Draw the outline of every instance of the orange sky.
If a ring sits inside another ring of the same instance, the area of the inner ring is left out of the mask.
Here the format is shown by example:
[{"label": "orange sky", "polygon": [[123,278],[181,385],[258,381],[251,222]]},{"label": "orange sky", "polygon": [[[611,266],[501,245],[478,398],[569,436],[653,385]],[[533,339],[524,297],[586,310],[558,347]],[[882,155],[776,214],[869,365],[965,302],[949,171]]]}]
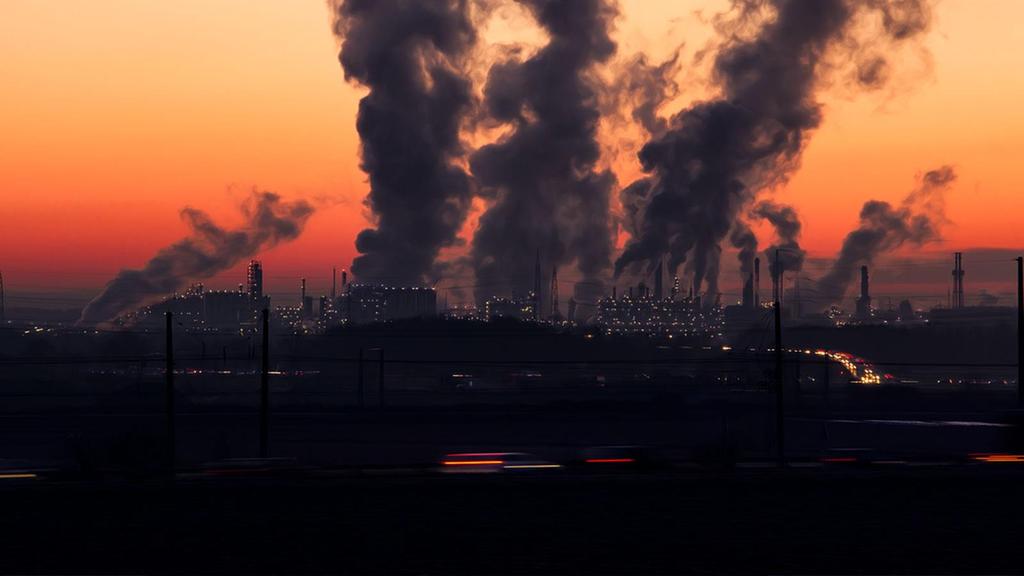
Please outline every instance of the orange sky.
[{"label": "orange sky", "polygon": [[[0,266],[12,287],[100,286],[121,266],[141,266],[158,248],[179,238],[185,230],[176,212],[185,204],[204,209],[231,223],[235,206],[252,186],[317,201],[320,208],[302,238],[262,256],[272,281],[287,282],[302,274],[325,285],[331,265],[346,266],[353,255],[353,235],[365,225],[361,200],[367,186],[359,169],[355,114],[359,91],[343,82],[325,3],[320,0],[102,0],[54,4],[28,0],[5,0],[0,29],[0,76],[5,81],[0,97]],[[866,198],[898,200],[912,187],[915,173],[946,163],[955,165],[961,177],[949,202],[950,225],[942,251],[972,247],[1021,247],[1019,216],[1024,200],[1015,190],[1024,175],[1024,75],[1024,51],[1019,49],[1024,3],[1017,0],[943,0],[927,45],[934,59],[930,74],[921,74],[919,60],[909,63],[896,96],[828,94],[826,120],[806,151],[802,168],[777,198],[798,206],[805,223],[803,242],[817,257],[834,253]],[[686,41],[688,58],[708,39],[709,29],[693,11],[702,6],[710,15],[723,1],[621,0],[623,15],[617,35],[623,53],[643,50],[662,55]],[[702,89],[684,85],[691,97]]]}]

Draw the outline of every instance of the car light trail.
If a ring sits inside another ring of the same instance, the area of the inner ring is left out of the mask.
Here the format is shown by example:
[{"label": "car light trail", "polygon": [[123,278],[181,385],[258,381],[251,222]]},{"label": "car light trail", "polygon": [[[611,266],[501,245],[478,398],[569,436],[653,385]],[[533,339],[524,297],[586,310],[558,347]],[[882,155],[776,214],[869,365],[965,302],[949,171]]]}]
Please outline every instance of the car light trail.
[{"label": "car light trail", "polygon": [[561,468],[561,465],[557,464],[522,464],[520,465],[505,465],[503,469],[542,469]]}]

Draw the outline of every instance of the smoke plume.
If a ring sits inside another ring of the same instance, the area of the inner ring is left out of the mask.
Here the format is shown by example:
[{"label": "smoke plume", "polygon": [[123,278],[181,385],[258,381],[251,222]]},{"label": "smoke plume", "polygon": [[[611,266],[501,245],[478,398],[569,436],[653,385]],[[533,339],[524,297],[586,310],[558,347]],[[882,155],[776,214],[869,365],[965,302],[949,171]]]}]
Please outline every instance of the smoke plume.
[{"label": "smoke plume", "polygon": [[94,325],[112,320],[124,313],[180,290],[190,282],[211,277],[230,268],[264,250],[298,237],[313,212],[313,207],[305,201],[283,202],[277,194],[266,192],[255,193],[240,209],[246,221],[239,229],[226,229],[216,225],[205,212],[190,208],[183,209],[180,214],[192,231],[186,238],[160,250],[142,269],[124,269],[106,286],[102,293],[86,306],[78,323],[84,325]]},{"label": "smoke plume", "polygon": [[757,254],[758,246],[758,242],[756,236],[746,223],[741,220],[736,220],[729,238],[732,246],[738,250],[737,256],[740,266],[740,273],[741,277],[745,282],[753,271],[753,263]]},{"label": "smoke plume", "polygon": [[944,166],[924,174],[918,187],[897,208],[884,201],[873,200],[866,202],[862,207],[859,226],[846,236],[839,255],[827,274],[819,280],[819,292],[826,304],[835,304],[842,300],[850,283],[854,280],[859,266],[870,264],[881,253],[898,248],[906,244],[917,246],[940,239],[940,227],[947,221],[944,212],[944,195],[956,178],[953,167]]},{"label": "smoke plume", "polygon": [[619,72],[620,90],[615,104],[616,110],[623,105],[617,100],[625,100],[625,106],[629,109],[632,120],[638,124],[651,136],[658,136],[664,133],[668,128],[667,120],[658,115],[658,108],[666,101],[678,95],[680,88],[675,79],[680,67],[681,48],[675,51],[671,57],[660,63],[654,64],[649,62],[648,55],[638,54],[627,60]]},{"label": "smoke plume", "polygon": [[[512,131],[498,141],[482,147],[469,158],[472,170],[490,207],[481,217],[470,255],[479,285],[509,286],[520,295],[531,289],[535,250],[541,250],[545,270],[575,262],[587,286],[602,282],[611,265],[613,231],[609,203],[615,176],[595,167],[601,153],[596,131],[600,117],[599,86],[592,69],[612,56],[617,48],[608,34],[616,12],[607,0],[521,0],[548,35],[550,41],[528,59],[511,56],[493,65],[487,76],[483,106],[490,121],[511,126]],[[578,300],[593,301],[593,295],[577,295]]]},{"label": "smoke plume", "polygon": [[465,220],[473,195],[472,181],[457,161],[464,152],[459,128],[473,103],[471,80],[461,72],[477,39],[470,0],[332,0],[336,36],[343,39],[339,58],[347,80],[359,83],[370,90],[360,102],[356,126],[362,142],[362,169],[368,174],[371,188],[366,203],[375,218],[375,227],[362,230],[355,240],[359,254],[351,268],[358,278],[410,285],[421,284],[435,276],[435,263],[440,249],[459,244],[458,233]]},{"label": "smoke plume", "polygon": [[[809,134],[821,124],[823,111],[816,94],[829,72],[849,61],[854,68],[853,83],[872,90],[884,83],[888,64],[881,55],[892,44],[914,39],[929,27],[930,14],[929,0],[733,0],[735,18],[721,30],[723,39],[713,62],[713,78],[722,90],[720,98],[695,104],[672,117],[668,131],[650,140],[638,155],[651,186],[641,225],[615,264],[615,274],[660,260],[667,253],[672,271],[685,262],[692,271],[696,289],[706,282],[710,293],[717,284],[716,269],[721,243],[733,228],[738,216],[761,190],[783,184],[798,167]],[[858,42],[858,35],[877,30],[870,43]]]},{"label": "smoke plume", "polygon": [[772,279],[777,278],[779,263],[785,272],[801,272],[806,255],[799,243],[799,238],[802,226],[798,214],[791,206],[783,205],[770,201],[762,201],[755,206],[752,213],[754,217],[766,220],[772,225],[776,233],[777,242],[764,251],[769,265],[769,271]]}]

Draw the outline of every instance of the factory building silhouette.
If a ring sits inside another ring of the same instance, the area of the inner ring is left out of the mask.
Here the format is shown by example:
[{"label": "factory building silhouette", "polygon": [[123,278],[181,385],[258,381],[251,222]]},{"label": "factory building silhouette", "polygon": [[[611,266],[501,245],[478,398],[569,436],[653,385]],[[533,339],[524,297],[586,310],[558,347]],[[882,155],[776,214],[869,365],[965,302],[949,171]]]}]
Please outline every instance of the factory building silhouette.
[{"label": "factory building silhouette", "polygon": [[[165,312],[173,312],[180,324],[197,331],[255,331],[263,309],[269,309],[275,328],[286,332],[317,333],[338,327],[415,319],[469,320],[482,322],[512,320],[571,327],[590,326],[610,335],[696,337],[711,340],[764,327],[766,310],[774,303],[761,299],[761,258],[754,258],[737,303],[723,306],[720,295],[698,294],[692,286],[686,295],[680,292],[680,277],[673,276],[670,289],[666,290],[664,262],[660,263],[634,286],[611,286],[609,292],[595,302],[580,302],[573,296],[568,298],[563,315],[558,266],[551,266],[549,282],[542,276],[543,253],[535,251],[533,289],[521,295],[486,297],[479,306],[463,304],[448,307],[447,296],[439,310],[438,289],[424,286],[397,286],[365,282],[350,282],[348,271],[332,268],[329,293],[314,297],[305,278],[298,278],[299,300],[273,306],[266,291],[262,261],[252,259],[246,268],[245,281],[237,290],[209,290],[201,283],[121,319],[124,324],[156,325]],[[846,314],[837,305],[826,311],[818,310],[812,293],[809,301],[804,298],[801,275],[797,273],[785,294],[779,281],[773,278],[773,298],[782,299],[784,316],[792,325],[841,326],[848,324],[882,324],[916,322],[992,324],[1003,323],[1011,317],[1014,309],[983,301],[981,305],[969,306],[966,301],[963,253],[955,253],[948,307],[917,311],[909,300],[890,302],[887,310],[874,306],[868,265],[860,266],[860,293],[853,299],[854,311]]]}]

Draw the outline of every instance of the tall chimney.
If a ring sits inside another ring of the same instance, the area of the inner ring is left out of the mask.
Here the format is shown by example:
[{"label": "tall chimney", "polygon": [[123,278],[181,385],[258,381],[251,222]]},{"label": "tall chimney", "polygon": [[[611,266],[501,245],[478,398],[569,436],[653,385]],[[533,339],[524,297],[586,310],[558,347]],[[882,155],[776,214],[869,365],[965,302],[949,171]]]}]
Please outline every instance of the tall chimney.
[{"label": "tall chimney", "polygon": [[551,317],[556,318],[560,316],[558,290],[557,266],[554,266],[552,270],[551,286],[550,290],[551,296]]},{"label": "tall chimney", "polygon": [[753,286],[754,282],[754,276],[752,271],[748,276],[743,286],[742,295],[742,307],[748,309],[754,308],[754,290]]},{"label": "tall chimney", "polygon": [[760,307],[760,298],[759,294],[760,286],[760,258],[756,257],[754,260],[753,285],[753,303],[755,308]]},{"label": "tall chimney", "polygon": [[962,265],[962,252],[955,252],[955,263],[953,273],[953,284],[952,307],[958,309],[963,308],[965,303],[964,292],[964,271]]},{"label": "tall chimney", "polygon": [[654,296],[655,300],[659,301],[663,299],[663,262],[659,259],[657,268],[654,277]]},{"label": "tall chimney", "polygon": [[863,319],[870,317],[871,303],[868,266],[861,266],[861,292],[859,297],[856,302],[856,316]]},{"label": "tall chimney", "polygon": [[535,266],[534,289],[534,305],[533,309],[534,313],[534,320],[540,320],[541,316],[540,307],[541,309],[541,277],[540,254],[540,249],[536,249]]},{"label": "tall chimney", "polygon": [[348,277],[347,270],[343,269],[342,274],[342,291],[346,293],[348,286]]}]

